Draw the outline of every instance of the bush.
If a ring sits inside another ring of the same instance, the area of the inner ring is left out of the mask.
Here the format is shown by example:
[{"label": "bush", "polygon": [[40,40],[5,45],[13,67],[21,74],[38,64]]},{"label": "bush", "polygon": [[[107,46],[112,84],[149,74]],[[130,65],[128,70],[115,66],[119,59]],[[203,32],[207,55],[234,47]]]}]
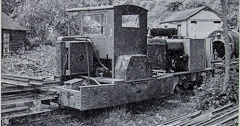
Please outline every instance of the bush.
[{"label": "bush", "polygon": [[17,54],[10,55],[2,59],[2,74],[7,74],[25,76],[51,76],[56,75],[56,70],[55,51],[55,47],[51,46],[44,46],[42,45],[38,47],[33,49],[32,51],[27,51],[22,54],[21,55]]},{"label": "bush", "polygon": [[226,105],[226,104],[231,103],[238,103],[238,92],[239,86],[238,84],[239,80],[238,75],[239,75],[237,70],[236,70],[238,66],[236,65],[230,67],[232,67],[232,69],[230,72],[230,81],[227,89],[225,93],[223,94],[221,94],[223,83],[224,85],[224,73],[223,69],[216,69],[215,77],[205,81],[200,87],[194,90],[195,94],[196,94],[193,98],[193,99],[196,103],[196,105],[197,109],[202,110],[206,110],[211,108],[215,108]]},{"label": "bush", "polygon": [[42,44],[42,40],[41,42],[40,38],[36,37],[32,38],[28,38],[29,44],[29,46],[32,48],[30,49],[38,47]]}]

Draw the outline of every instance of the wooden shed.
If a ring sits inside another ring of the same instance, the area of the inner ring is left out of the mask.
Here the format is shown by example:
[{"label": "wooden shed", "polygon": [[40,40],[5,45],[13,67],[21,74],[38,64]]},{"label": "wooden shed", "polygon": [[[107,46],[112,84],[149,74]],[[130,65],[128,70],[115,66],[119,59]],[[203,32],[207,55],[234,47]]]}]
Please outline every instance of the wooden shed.
[{"label": "wooden shed", "polygon": [[12,52],[15,52],[21,48],[25,46],[24,45],[26,42],[26,33],[27,29],[19,24],[19,23],[15,21],[7,15],[4,13],[1,14],[1,18],[2,36],[2,54],[8,54]]}]

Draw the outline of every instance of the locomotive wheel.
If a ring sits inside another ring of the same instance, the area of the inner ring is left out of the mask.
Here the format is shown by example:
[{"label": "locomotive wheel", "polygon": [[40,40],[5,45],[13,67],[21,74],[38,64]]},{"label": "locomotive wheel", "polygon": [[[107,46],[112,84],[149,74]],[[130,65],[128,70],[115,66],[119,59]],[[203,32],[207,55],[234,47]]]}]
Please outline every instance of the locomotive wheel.
[{"label": "locomotive wheel", "polygon": [[196,84],[197,86],[201,86],[202,83],[203,85],[204,78],[201,74],[200,72],[197,77]]},{"label": "locomotive wheel", "polygon": [[190,83],[188,82],[184,82],[186,83],[182,83],[184,84],[182,85],[184,89],[188,90],[190,87]]},{"label": "locomotive wheel", "polygon": [[183,86],[179,85],[176,85],[175,89],[175,93],[179,95],[184,95],[186,92]]},{"label": "locomotive wheel", "polygon": [[175,93],[174,97],[181,101],[182,102],[188,102],[189,101],[189,97],[188,97],[190,93],[190,91],[185,89],[184,87],[180,85],[176,85],[175,89]]},{"label": "locomotive wheel", "polygon": [[182,77],[181,75],[179,82],[179,86],[180,86],[186,90],[188,90],[191,86],[190,87],[191,84],[190,79],[188,75],[183,75]]},{"label": "locomotive wheel", "polygon": [[178,84],[176,85],[175,90],[174,90],[176,94],[182,96],[186,96],[190,94],[192,94],[191,91],[193,86],[191,82],[190,81],[187,76],[182,76],[184,77],[180,77],[182,78],[180,79]]}]

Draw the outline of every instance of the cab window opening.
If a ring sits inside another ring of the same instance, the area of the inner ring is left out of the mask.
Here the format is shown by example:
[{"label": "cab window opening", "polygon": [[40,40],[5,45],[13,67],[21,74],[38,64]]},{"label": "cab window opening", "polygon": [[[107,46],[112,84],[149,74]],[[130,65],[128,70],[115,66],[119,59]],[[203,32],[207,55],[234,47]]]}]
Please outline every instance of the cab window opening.
[{"label": "cab window opening", "polygon": [[137,14],[133,14],[135,15],[122,15],[122,27],[139,28],[140,27],[139,24],[139,15]]},{"label": "cab window opening", "polygon": [[85,34],[105,34],[105,23],[106,19],[105,14],[84,14],[82,17],[82,33]]}]

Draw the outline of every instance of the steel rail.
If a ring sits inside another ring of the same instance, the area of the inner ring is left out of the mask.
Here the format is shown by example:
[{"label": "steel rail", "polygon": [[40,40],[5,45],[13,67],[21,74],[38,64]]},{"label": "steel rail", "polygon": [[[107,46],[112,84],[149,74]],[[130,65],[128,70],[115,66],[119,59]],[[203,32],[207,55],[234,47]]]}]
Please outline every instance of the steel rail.
[{"label": "steel rail", "polygon": [[216,125],[227,124],[228,122],[231,123],[230,121],[235,120],[238,116],[238,108],[235,108],[233,103],[232,103],[216,109],[215,109],[209,112],[195,112],[190,114],[186,114],[166,121],[164,122],[158,123],[159,126],[166,125],[173,125],[171,126],[179,125],[194,126],[211,125]]},{"label": "steel rail", "polygon": [[217,123],[223,119],[226,118],[228,118],[236,114],[237,112],[238,114],[238,109],[239,108],[235,109],[229,112],[225,113],[225,114],[211,120],[202,124],[203,125],[213,125]]}]

